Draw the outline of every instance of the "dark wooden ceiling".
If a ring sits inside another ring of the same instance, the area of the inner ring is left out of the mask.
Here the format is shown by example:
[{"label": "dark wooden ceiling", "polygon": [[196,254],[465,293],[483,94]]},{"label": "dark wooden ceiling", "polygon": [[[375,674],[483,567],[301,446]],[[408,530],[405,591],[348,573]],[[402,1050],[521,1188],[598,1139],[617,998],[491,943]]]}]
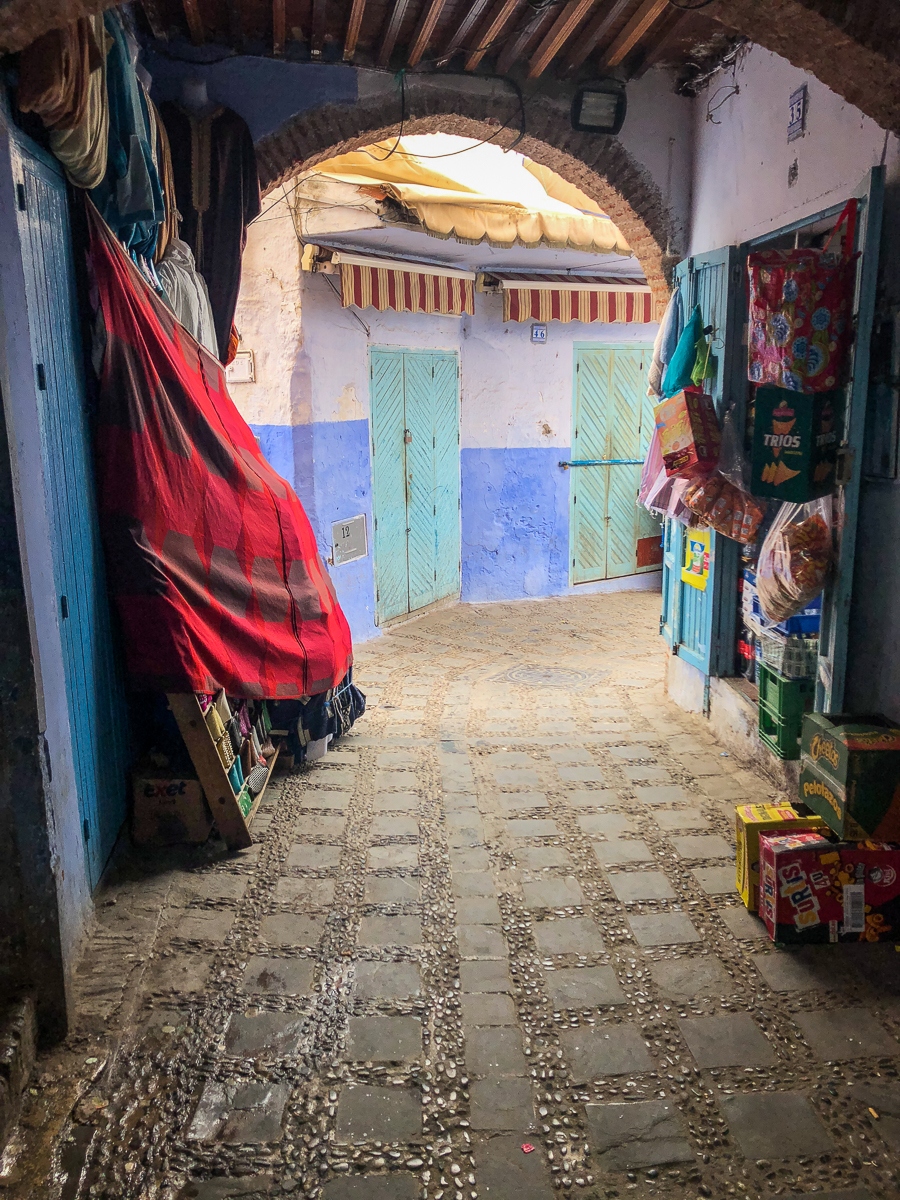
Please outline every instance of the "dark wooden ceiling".
[{"label": "dark wooden ceiling", "polygon": [[700,12],[685,12],[683,7],[698,0],[528,0],[140,0],[151,32],[158,38],[186,38],[198,46],[207,44],[227,47],[237,52],[320,61],[346,62],[394,69],[436,70],[451,63],[467,71],[510,72],[533,80],[543,76],[567,78],[613,70],[630,78],[659,63],[701,60],[725,46],[723,27]]}]

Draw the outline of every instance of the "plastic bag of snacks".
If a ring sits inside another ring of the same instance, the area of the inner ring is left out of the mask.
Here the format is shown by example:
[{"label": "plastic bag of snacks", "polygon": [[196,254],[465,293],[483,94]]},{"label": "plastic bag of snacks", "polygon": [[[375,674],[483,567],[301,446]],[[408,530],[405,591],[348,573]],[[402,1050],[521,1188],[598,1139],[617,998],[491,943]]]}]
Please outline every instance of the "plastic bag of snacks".
[{"label": "plastic bag of snacks", "polygon": [[771,621],[778,622],[800,613],[822,590],[833,555],[831,497],[825,497],[805,504],[783,504],[763,542],[757,566],[757,588],[761,610]]},{"label": "plastic bag of snacks", "polygon": [[682,498],[684,505],[706,524],[725,536],[744,544],[753,542],[766,510],[766,505],[736,486],[719,473],[715,473],[705,478],[691,481]]}]

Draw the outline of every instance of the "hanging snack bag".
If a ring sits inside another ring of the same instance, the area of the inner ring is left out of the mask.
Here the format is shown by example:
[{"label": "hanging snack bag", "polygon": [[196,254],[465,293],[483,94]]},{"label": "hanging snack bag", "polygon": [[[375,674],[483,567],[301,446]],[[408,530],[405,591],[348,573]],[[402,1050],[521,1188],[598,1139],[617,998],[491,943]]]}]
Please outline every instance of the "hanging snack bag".
[{"label": "hanging snack bag", "polygon": [[688,486],[683,497],[683,504],[705,523],[723,535],[744,544],[753,542],[766,510],[764,504],[717,472],[704,479],[693,480]]},{"label": "hanging snack bag", "polygon": [[780,622],[799,613],[822,591],[833,554],[831,526],[831,499],[827,497],[805,504],[783,504],[763,542],[757,566],[757,588],[761,610],[771,621]]}]

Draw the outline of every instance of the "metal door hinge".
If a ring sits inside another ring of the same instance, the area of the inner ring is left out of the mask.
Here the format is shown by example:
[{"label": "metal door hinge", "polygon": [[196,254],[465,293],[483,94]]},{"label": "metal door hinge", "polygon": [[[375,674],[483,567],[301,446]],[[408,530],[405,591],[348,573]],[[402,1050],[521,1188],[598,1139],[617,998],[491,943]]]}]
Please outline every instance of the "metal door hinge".
[{"label": "metal door hinge", "polygon": [[853,465],[855,452],[854,448],[845,445],[838,448],[837,453],[836,475],[835,480],[837,486],[847,486],[851,481],[853,473]]},{"label": "metal door hinge", "polygon": [[36,366],[37,384],[40,391],[47,391],[45,366],[41,363],[37,363]]},{"label": "metal door hinge", "polygon": [[86,844],[90,841],[90,825],[86,817],[83,821],[83,837]]},{"label": "metal door hinge", "polygon": [[60,598],[61,617],[64,620],[68,619],[69,614],[67,596],[63,594]]},{"label": "metal door hinge", "polygon": [[26,211],[27,207],[25,184],[24,182],[16,184],[17,205],[20,211]]}]

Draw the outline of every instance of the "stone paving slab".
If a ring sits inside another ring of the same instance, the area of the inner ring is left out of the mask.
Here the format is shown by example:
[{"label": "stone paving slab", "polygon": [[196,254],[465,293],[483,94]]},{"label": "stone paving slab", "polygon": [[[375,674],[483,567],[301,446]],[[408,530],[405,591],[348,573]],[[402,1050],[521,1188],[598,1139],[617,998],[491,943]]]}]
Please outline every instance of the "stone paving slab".
[{"label": "stone paving slab", "polygon": [[290,996],[305,995],[311,992],[315,977],[317,964],[314,959],[262,956],[254,956],[248,962],[242,977],[242,989],[247,992],[267,995]]},{"label": "stone paving slab", "polygon": [[774,1048],[748,1013],[738,1013],[708,1017],[679,1019],[678,1025],[697,1065],[703,1068],[714,1068],[732,1066],[771,1066],[776,1060]]},{"label": "stone paving slab", "polygon": [[483,959],[461,962],[459,968],[460,985],[465,993],[478,993],[509,992],[512,987],[507,964],[504,960]]},{"label": "stone paving slab", "polygon": [[565,877],[549,877],[541,879],[523,881],[522,886],[525,903],[528,908],[549,908],[582,905],[584,901],[584,895],[576,878],[569,876]]},{"label": "stone paving slab", "polygon": [[260,938],[270,945],[276,945],[309,947],[317,945],[323,933],[325,924],[325,916],[307,914],[277,913],[266,917],[260,922]]},{"label": "stone paving slab", "polygon": [[671,899],[676,898],[676,894],[665,874],[658,871],[647,870],[638,872],[614,873],[609,875],[609,881],[618,899],[624,903],[646,900]]},{"label": "stone paving slab", "polygon": [[534,937],[539,950],[545,954],[578,954],[587,955],[601,953],[604,949],[604,943],[599,927],[588,917],[572,917],[535,922],[534,927]]},{"label": "stone paving slab", "polygon": [[628,922],[638,943],[643,946],[658,946],[697,942],[703,940],[686,914],[679,912],[668,912],[645,916],[636,914],[628,916]]},{"label": "stone paving slab", "polygon": [[502,1076],[527,1076],[527,1065],[522,1046],[522,1037],[518,1028],[510,1025],[500,1025],[491,1027],[474,1027],[466,1030],[466,1062],[469,1072],[477,1076],[491,1077]]},{"label": "stone paving slab", "polygon": [[530,1079],[507,1076],[494,1076],[488,1079],[474,1081],[470,1088],[471,1112],[471,1126],[475,1131],[488,1131],[528,1130],[534,1128],[534,1112]]},{"label": "stone paving slab", "polygon": [[412,1175],[393,1172],[389,1175],[376,1175],[363,1178],[339,1177],[327,1181],[322,1191],[323,1200],[419,1200],[421,1193],[421,1186],[418,1178]]},{"label": "stone paving slab", "polygon": [[833,1144],[824,1126],[805,1097],[797,1093],[787,1092],[766,1092],[724,1096],[718,1102],[732,1135],[747,1159],[780,1160],[802,1156],[826,1154],[833,1150]]},{"label": "stone paving slab", "polygon": [[883,1026],[864,1007],[796,1013],[793,1018],[800,1029],[805,1040],[818,1058],[828,1061],[869,1057],[888,1057],[900,1054],[900,1044],[886,1032]]},{"label": "stone paving slab", "polygon": [[732,994],[737,986],[718,959],[707,955],[659,961],[651,964],[650,971],[662,994],[676,1000],[693,999],[700,996],[726,997]]},{"label": "stone paving slab", "polygon": [[401,1062],[415,1062],[421,1057],[422,1035],[421,1022],[413,1017],[376,1016],[350,1017],[344,1057],[346,1061]]},{"label": "stone paving slab", "polygon": [[342,847],[335,845],[326,845],[306,843],[298,843],[291,847],[284,864],[286,868],[325,870],[336,868],[340,862],[342,853]]},{"label": "stone paving slab", "polygon": [[736,876],[735,868],[731,866],[717,867],[695,868],[690,872],[707,895],[730,895],[735,892]]},{"label": "stone paving slab", "polygon": [[273,901],[277,904],[289,905],[295,908],[307,908],[316,909],[330,905],[334,899],[335,881],[331,879],[304,877],[281,876],[276,882],[272,895]]},{"label": "stone paving slab", "polygon": [[565,968],[546,972],[545,983],[554,1006],[561,1009],[575,1008],[580,1009],[625,1003],[626,998],[613,968],[606,966],[595,967]]},{"label": "stone paving slab", "polygon": [[173,910],[174,921],[170,929],[170,937],[191,941],[222,942],[227,938],[235,919],[234,910],[196,910]]},{"label": "stone paving slab", "polygon": [[406,946],[411,947],[421,945],[423,938],[421,923],[418,917],[398,915],[386,915],[375,914],[362,917],[359,930],[359,941],[361,946]]},{"label": "stone paving slab", "polygon": [[570,1066],[573,1081],[577,1083],[587,1083],[596,1078],[604,1076],[614,1076],[652,1070],[653,1062],[643,1038],[634,1024],[622,1023],[608,1029],[586,1028],[562,1030],[559,1035],[560,1043],[565,1057]]},{"label": "stone paving slab", "polygon": [[615,837],[623,833],[630,833],[635,832],[636,828],[633,817],[626,814],[611,812],[599,812],[595,813],[581,813],[578,817],[578,824],[583,831],[588,834],[602,835],[608,837]]},{"label": "stone paving slab", "polygon": [[475,1149],[475,1162],[479,1193],[493,1200],[550,1200],[554,1194],[545,1162],[539,1152],[524,1154],[521,1148],[521,1137],[499,1136],[480,1143]]},{"label": "stone paving slab", "polygon": [[686,1136],[685,1126],[675,1105],[665,1100],[660,1099],[642,1102],[597,1104],[588,1104],[584,1110],[597,1160],[597,1166],[601,1171],[612,1172],[694,1160],[694,1152]]},{"label": "stone paving slab", "polygon": [[515,1007],[510,996],[500,992],[489,993],[479,992],[460,995],[463,1026],[482,1026],[511,1025],[515,1023],[516,1017]]},{"label": "stone paving slab", "polygon": [[370,1087],[348,1084],[341,1089],[337,1107],[336,1136],[339,1141],[359,1142],[364,1141],[413,1141],[420,1138],[422,1130],[421,1092],[413,1088]]},{"label": "stone paving slab", "polygon": [[306,1019],[290,1013],[274,1012],[258,1012],[251,1015],[240,1013],[232,1014],[226,1027],[224,1041],[226,1052],[235,1056],[261,1056],[270,1058],[288,1056],[296,1053],[306,1026]]},{"label": "stone paving slab", "polygon": [[239,1196],[243,1200],[258,1200],[258,1198],[270,1196],[275,1183],[274,1177],[271,1173],[235,1179],[226,1177],[192,1181],[179,1193],[179,1200],[230,1200]]}]

